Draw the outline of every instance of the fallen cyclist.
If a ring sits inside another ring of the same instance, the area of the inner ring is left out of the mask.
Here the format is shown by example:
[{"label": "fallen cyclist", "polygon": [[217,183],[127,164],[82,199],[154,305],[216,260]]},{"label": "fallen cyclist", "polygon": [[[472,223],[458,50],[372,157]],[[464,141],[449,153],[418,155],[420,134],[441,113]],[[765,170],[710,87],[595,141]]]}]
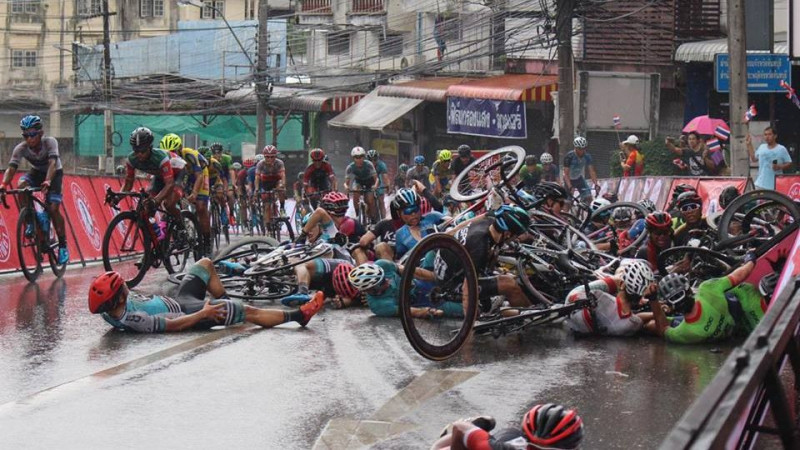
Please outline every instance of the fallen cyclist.
[{"label": "fallen cyclist", "polygon": [[[256,308],[225,297],[225,291],[210,259],[204,258],[193,265],[182,280],[175,298],[158,295],[144,297],[131,293],[120,274],[116,272],[107,272],[92,281],[89,291],[89,310],[94,314],[101,314],[104,320],[116,328],[143,333],[174,332],[189,329],[206,329],[219,325],[231,325],[247,322],[267,328],[294,321],[304,326],[322,309],[324,297],[321,291],[313,299],[297,309],[287,311]],[[205,301],[206,293],[210,293],[213,298]]]}]

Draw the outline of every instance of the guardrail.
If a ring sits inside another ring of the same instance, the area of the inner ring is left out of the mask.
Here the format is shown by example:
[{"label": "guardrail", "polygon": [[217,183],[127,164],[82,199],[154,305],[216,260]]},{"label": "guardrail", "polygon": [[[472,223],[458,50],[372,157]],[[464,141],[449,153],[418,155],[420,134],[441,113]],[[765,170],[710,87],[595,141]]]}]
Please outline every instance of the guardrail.
[{"label": "guardrail", "polygon": [[[800,267],[795,266],[795,260],[800,261],[800,239],[796,239],[781,277],[788,280],[771,303],[767,312],[757,327],[740,347],[732,352],[714,378],[683,416],[660,446],[662,450],[688,449],[751,448],[755,443],[759,433],[778,435],[784,448],[800,448],[798,439],[795,409],[787,397],[787,388],[779,375],[788,360],[795,376],[793,389],[800,387],[800,348],[798,344],[798,324],[800,320]],[[769,410],[774,427],[764,426]]]}]

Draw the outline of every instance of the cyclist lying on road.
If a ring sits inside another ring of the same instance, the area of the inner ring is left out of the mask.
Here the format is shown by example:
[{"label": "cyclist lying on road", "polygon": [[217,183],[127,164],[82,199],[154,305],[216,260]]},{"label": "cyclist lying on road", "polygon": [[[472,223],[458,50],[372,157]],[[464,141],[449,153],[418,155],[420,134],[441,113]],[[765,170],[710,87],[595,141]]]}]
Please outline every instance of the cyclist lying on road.
[{"label": "cyclist lying on road", "polygon": [[[181,331],[187,329],[206,329],[219,325],[231,325],[247,322],[267,328],[294,321],[304,327],[323,306],[324,296],[321,291],[309,302],[297,309],[288,311],[263,309],[245,305],[239,300],[224,298],[225,291],[210,259],[204,258],[193,265],[182,280],[175,299],[159,295],[153,295],[148,298],[133,297],[123,279],[117,272],[107,272],[92,281],[89,291],[89,310],[94,314],[100,314],[112,326],[129,331],[148,333]],[[214,298],[204,301],[207,291]]]}]

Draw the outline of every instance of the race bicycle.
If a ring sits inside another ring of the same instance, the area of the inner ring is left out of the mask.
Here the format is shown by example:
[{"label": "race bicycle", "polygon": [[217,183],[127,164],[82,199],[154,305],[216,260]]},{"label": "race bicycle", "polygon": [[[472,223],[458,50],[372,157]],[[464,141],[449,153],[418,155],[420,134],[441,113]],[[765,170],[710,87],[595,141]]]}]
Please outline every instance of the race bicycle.
[{"label": "race bicycle", "polygon": [[279,213],[274,189],[260,192],[261,201],[269,205],[271,219],[263,221],[263,226],[267,235],[279,242],[284,240],[282,236],[286,235],[289,240],[294,240],[294,231],[288,218]]},{"label": "race bicycle", "polygon": [[[16,236],[18,257],[23,274],[28,281],[33,282],[43,273],[42,263],[45,256],[47,257],[53,274],[60,278],[65,272],[67,263],[58,264],[58,243],[53,222],[46,210],[45,204],[34,194],[42,189],[28,187],[23,189],[12,189],[0,194],[0,199],[5,209],[9,209],[6,199],[6,195],[23,196],[27,205],[20,210],[17,223]],[[21,204],[17,198],[17,205]]]}]

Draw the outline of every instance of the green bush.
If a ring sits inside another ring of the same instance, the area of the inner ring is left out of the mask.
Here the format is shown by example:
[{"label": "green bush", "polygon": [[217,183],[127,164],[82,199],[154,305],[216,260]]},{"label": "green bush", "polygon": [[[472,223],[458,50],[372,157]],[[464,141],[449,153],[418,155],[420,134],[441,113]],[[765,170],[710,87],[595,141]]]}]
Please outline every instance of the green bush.
[{"label": "green bush", "polygon": [[[661,136],[652,141],[642,141],[640,145],[644,158],[645,169],[643,174],[646,176],[658,175],[663,176],[685,176],[689,175],[687,171],[682,171],[675,165],[672,162],[677,156],[665,146],[665,142],[666,136]],[[612,177],[618,177],[622,176],[622,168],[617,164],[611,164],[611,171]],[[730,163],[730,158],[729,149],[725,147],[726,160]]]}]

